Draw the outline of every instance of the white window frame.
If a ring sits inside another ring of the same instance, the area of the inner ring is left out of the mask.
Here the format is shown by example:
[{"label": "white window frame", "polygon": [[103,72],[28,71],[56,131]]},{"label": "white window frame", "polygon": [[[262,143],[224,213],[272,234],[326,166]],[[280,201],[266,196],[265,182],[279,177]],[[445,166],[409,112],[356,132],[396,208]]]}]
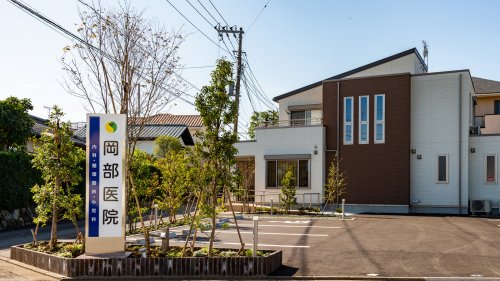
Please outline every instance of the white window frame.
[{"label": "white window frame", "polygon": [[[484,174],[483,176],[485,184],[491,185],[493,184],[497,184],[498,182],[498,169],[497,154],[487,154],[485,155],[484,156],[483,166],[484,168]],[[495,175],[494,173],[495,179],[494,181],[488,181],[487,174],[487,157],[489,156],[493,156],[495,160],[494,161],[494,169]]]},{"label": "white window frame", "polygon": [[[359,144],[369,144],[369,135],[370,137],[369,130],[369,111],[370,100],[368,95],[362,95],[364,96],[359,96],[358,107],[358,116],[359,120],[358,135],[358,140]],[[363,98],[366,98],[366,111],[367,109],[366,116],[366,121],[362,121],[362,106],[361,106]],[[362,125],[366,125],[367,131],[366,136],[366,140],[363,141],[361,131],[362,133]]]},{"label": "white window frame", "polygon": [[[376,144],[380,144],[385,143],[385,115],[386,107],[385,98],[385,94],[378,94],[374,96],[374,143]],[[383,99],[383,105],[382,103],[383,108],[382,113],[382,120],[377,120],[377,114],[378,110],[377,103],[377,99],[380,95]],[[382,140],[377,140],[377,124],[382,124]]]},{"label": "white window frame", "polygon": [[[449,155],[447,154],[437,154],[436,161],[436,183],[439,184],[448,184],[449,182]],[[446,180],[444,181],[440,181],[439,178],[439,157],[440,157],[442,156],[446,157]]]},{"label": "white window frame", "polygon": [[[353,126],[354,122],[354,97],[350,96],[351,97],[344,97],[344,104],[343,121],[344,125],[343,130],[343,144],[346,145],[352,145],[354,142],[354,130]],[[346,104],[348,99],[352,100],[351,101],[351,121],[349,122],[346,121]],[[346,140],[346,128],[349,124],[351,127],[351,140],[349,141]]]}]

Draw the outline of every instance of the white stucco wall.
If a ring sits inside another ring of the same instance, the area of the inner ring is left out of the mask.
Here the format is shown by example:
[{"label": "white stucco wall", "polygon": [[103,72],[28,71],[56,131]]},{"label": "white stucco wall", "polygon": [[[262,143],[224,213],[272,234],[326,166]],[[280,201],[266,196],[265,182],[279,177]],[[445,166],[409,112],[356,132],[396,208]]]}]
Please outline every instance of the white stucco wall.
[{"label": "white stucco wall", "polygon": [[[303,105],[316,104],[322,104],[322,85],[319,86],[294,95],[283,99],[279,100],[279,121],[286,120],[290,120],[290,113],[288,109],[289,106]],[[311,110],[311,119],[322,119],[322,110]]]},{"label": "white stucco wall", "polygon": [[423,72],[420,62],[417,57],[414,53],[412,53],[400,58],[379,65],[359,72],[346,77],[344,78],[351,78],[367,76],[372,76],[389,74],[404,73],[418,74]]},{"label": "white stucco wall", "polygon": [[[468,162],[470,111],[471,104],[470,97],[473,90],[468,72],[450,73],[412,76],[411,108],[411,148],[416,150],[416,154],[411,154],[410,167],[410,202],[418,200],[417,208],[429,207],[453,209],[458,213],[459,197],[463,208],[467,208],[468,200]],[[437,183],[437,154],[448,154],[448,183]],[[461,126],[461,147],[459,141],[459,130]],[[459,86],[460,74],[462,86],[461,92]],[[459,177],[461,177],[461,185],[459,193]],[[460,101],[460,92],[461,94],[461,108],[459,111]],[[417,159],[417,155],[421,155],[423,159]],[[459,170],[459,160],[461,164],[461,174]],[[460,117],[461,110],[461,122],[459,127]],[[459,159],[460,152],[461,150],[461,159]]]},{"label": "white stucco wall", "polygon": [[[491,206],[494,208],[498,208],[500,199],[500,181],[498,180],[499,172],[499,166],[498,159],[500,156],[500,136],[470,136],[470,147],[475,149],[475,153],[470,153],[469,180],[469,198],[472,200],[490,200]],[[497,179],[496,183],[486,183],[485,174],[485,156],[495,154],[497,155]]]},{"label": "white stucco wall", "polygon": [[[304,154],[310,155],[310,171],[309,175],[310,185],[309,189],[299,188],[297,192],[298,203],[302,203],[303,193],[319,193],[321,202],[323,199],[324,175],[324,142],[325,128],[322,126],[310,126],[308,127],[266,128],[256,130],[256,141],[246,142],[240,142],[235,145],[238,150],[238,156],[242,157],[251,156],[255,156],[255,189],[258,202],[260,199],[259,195],[265,193],[269,194],[272,193],[276,194],[280,192],[280,189],[274,188],[266,188],[266,164],[265,155],[281,155]],[[278,195],[264,197],[267,203],[272,197],[275,203],[279,202]],[[316,145],[318,153],[315,156],[314,149]],[[308,204],[310,199],[308,195],[305,200]],[[314,195],[313,204],[318,200]]]}]

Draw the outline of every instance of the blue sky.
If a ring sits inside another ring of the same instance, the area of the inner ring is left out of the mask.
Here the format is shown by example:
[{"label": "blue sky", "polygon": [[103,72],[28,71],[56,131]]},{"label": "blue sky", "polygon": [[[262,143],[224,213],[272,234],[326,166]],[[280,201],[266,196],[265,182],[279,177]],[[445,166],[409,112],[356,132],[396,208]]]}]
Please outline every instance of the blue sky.
[{"label": "blue sky", "polygon": [[[251,69],[269,98],[402,51],[415,47],[422,51],[422,39],[429,43],[429,64],[431,72],[459,69],[470,69],[473,76],[500,81],[500,16],[500,1],[491,0],[461,1],[339,1],[271,0],[257,21],[243,39],[243,49],[247,54]],[[31,98],[35,106],[34,115],[46,118],[47,112],[44,106],[60,105],[72,121],[83,121],[86,116],[81,101],[67,94],[59,84],[64,79],[59,62],[64,46],[71,44],[69,40],[37,21],[6,1],[0,1],[0,85],[0,100],[11,95]],[[181,47],[182,63],[187,67],[212,65],[222,52],[187,22],[164,0],[132,1],[133,5],[144,11],[144,15],[165,25],[168,30],[181,28],[189,35]],[[242,26],[246,30],[268,0],[211,0],[230,25]],[[24,1],[29,5],[69,30],[75,31],[75,25],[78,21],[78,2],[74,0]],[[176,7],[213,40],[217,41],[217,33],[183,0],[170,0]],[[210,68],[184,69],[181,76],[200,87],[208,83]],[[168,112],[179,114],[196,113],[193,107],[181,101],[176,101],[167,108]],[[242,114],[247,118],[253,109],[243,92]],[[212,13],[221,22],[208,0],[200,0]],[[189,0],[210,19],[196,0]],[[257,103],[254,107],[258,110],[267,108]]]}]

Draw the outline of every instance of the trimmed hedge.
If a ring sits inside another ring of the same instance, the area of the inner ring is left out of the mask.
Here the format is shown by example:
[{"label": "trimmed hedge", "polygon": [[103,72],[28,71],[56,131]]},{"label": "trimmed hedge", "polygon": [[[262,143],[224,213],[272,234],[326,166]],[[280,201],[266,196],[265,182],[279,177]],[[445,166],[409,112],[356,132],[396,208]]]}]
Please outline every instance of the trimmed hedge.
[{"label": "trimmed hedge", "polygon": [[30,189],[37,183],[43,183],[40,172],[32,167],[31,160],[33,157],[23,151],[14,152],[0,151],[0,210],[11,210],[25,207],[33,205],[32,196]]}]

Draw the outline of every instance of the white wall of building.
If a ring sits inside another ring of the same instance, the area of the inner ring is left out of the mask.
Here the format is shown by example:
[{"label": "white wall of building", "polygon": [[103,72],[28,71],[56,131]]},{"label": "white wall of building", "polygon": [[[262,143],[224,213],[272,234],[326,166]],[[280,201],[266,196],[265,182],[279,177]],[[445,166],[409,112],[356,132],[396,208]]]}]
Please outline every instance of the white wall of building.
[{"label": "white wall of building", "polygon": [[[256,129],[256,141],[239,142],[236,145],[239,157],[251,156],[255,156],[255,181],[256,201],[260,200],[259,194],[276,194],[272,196],[265,196],[264,202],[269,202],[272,197],[275,203],[279,202],[277,193],[280,193],[280,189],[274,188],[266,188],[266,164],[265,155],[310,155],[310,167],[309,174],[310,188],[306,189],[300,188],[297,191],[297,198],[299,203],[302,203],[304,193],[319,193],[321,203],[323,199],[324,175],[324,144],[325,128],[322,126],[308,126],[304,127],[283,127]],[[308,204],[311,199],[308,194],[305,200]],[[314,204],[317,200],[317,195],[314,195],[312,199]],[[314,154],[315,146],[317,147],[317,154]]]},{"label": "white wall of building", "polygon": [[[412,77],[411,110],[411,149],[415,149],[416,153],[411,155],[410,166],[410,200],[416,212],[447,212],[458,213],[460,204],[465,211],[468,203],[468,162],[469,140],[469,127],[471,123],[470,109],[471,105],[471,96],[474,92],[468,72],[420,75]],[[437,183],[437,157],[440,154],[448,155],[448,183]],[[417,159],[418,155],[421,155],[421,159]]]},{"label": "white wall of building", "polygon": [[376,66],[356,73],[344,78],[351,78],[369,76],[384,75],[388,74],[407,73],[416,74],[423,73],[422,66],[419,60],[416,55],[413,53],[405,56]]},{"label": "white wall of building", "polygon": [[[282,121],[286,120],[290,120],[290,113],[288,109],[289,106],[305,105],[316,104],[322,104],[322,85],[319,86],[294,95],[283,99],[279,100],[279,120]],[[311,110],[311,119],[322,119],[322,110]]]},{"label": "white wall of building", "polygon": [[[469,196],[470,200],[490,200],[491,206],[493,208],[498,208],[500,199],[500,181],[498,180],[499,168],[498,157],[500,157],[500,136],[470,136],[470,147],[475,149],[475,153],[470,153],[469,180]],[[485,155],[497,155],[497,178],[495,183],[487,183],[485,175]]]}]

